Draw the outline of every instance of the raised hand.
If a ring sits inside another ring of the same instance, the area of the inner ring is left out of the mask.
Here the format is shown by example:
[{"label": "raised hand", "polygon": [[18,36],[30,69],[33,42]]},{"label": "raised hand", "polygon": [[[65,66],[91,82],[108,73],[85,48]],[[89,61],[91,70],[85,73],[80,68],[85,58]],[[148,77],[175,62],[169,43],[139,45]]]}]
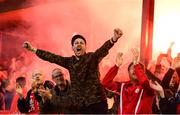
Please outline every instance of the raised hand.
[{"label": "raised hand", "polygon": [[26,42],[23,43],[23,48],[27,49],[27,50],[35,53],[36,52],[36,48],[33,47],[30,43],[26,41]]},{"label": "raised hand", "polygon": [[42,98],[43,102],[47,101],[45,100],[50,100],[52,97],[52,95],[49,88],[43,89],[45,88],[39,88],[38,91],[39,93]]},{"label": "raised hand", "polygon": [[123,56],[122,58],[123,54],[124,53],[118,52],[116,58],[116,66],[120,67],[122,65],[123,61]]},{"label": "raised hand", "polygon": [[156,81],[153,82],[152,80],[149,80],[149,84],[151,88],[155,90],[157,93],[158,91],[158,93],[163,99],[165,97],[164,92],[164,91],[161,85]]},{"label": "raised hand", "polygon": [[114,36],[112,37],[112,41],[113,43],[117,41],[123,34],[122,30],[118,28],[114,29]]},{"label": "raised hand", "polygon": [[140,52],[138,48],[135,48],[131,50],[131,51],[133,55],[133,60],[132,60],[134,64],[137,64],[139,60]]},{"label": "raised hand", "polygon": [[171,67],[174,69],[178,68],[179,66],[180,68],[180,57],[176,56],[178,57],[176,57],[172,60]]}]

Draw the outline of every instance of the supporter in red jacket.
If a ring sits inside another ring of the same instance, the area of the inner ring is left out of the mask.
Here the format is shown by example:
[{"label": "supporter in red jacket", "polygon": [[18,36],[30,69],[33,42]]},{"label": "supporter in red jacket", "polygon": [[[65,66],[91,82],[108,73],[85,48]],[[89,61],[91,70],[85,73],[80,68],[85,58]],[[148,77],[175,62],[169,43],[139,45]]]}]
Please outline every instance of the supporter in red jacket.
[{"label": "supporter in red jacket", "polygon": [[122,55],[122,53],[118,53],[116,60],[116,65],[113,66],[108,72],[105,76],[102,82],[103,86],[104,86],[109,89],[117,92],[120,93],[120,102],[118,114],[145,114],[152,113],[151,107],[151,103],[153,99],[154,95],[154,92],[152,88],[150,88],[149,83],[149,82],[146,75],[145,74],[144,66],[142,64],[138,63],[139,53],[139,51],[135,49],[133,51],[133,62],[129,65],[128,70],[130,81],[122,83],[120,82],[114,82],[113,80],[117,74],[119,68],[122,64],[123,60]]}]

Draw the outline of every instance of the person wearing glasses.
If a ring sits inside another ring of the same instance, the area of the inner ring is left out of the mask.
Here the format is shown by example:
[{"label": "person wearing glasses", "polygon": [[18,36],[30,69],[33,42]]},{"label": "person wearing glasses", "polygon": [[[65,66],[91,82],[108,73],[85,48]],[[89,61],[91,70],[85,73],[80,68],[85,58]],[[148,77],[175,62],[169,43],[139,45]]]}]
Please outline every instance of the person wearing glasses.
[{"label": "person wearing glasses", "polygon": [[52,72],[52,79],[55,83],[56,84],[54,88],[52,90],[46,89],[47,90],[43,89],[39,90],[40,94],[42,98],[42,100],[40,104],[40,110],[47,110],[45,111],[41,111],[41,114],[45,114],[49,113],[54,114],[68,114],[75,113],[75,111],[73,111],[73,108],[71,108],[70,98],[68,96],[70,92],[70,84],[68,80],[65,77],[61,69],[57,68],[55,68]]}]

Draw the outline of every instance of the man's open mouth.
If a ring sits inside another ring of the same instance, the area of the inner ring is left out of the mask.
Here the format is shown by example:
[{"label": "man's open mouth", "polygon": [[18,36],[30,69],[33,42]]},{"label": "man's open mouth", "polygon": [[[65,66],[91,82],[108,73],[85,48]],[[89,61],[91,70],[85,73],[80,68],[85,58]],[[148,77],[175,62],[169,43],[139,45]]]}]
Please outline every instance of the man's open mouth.
[{"label": "man's open mouth", "polygon": [[81,51],[81,48],[77,48],[77,51]]}]

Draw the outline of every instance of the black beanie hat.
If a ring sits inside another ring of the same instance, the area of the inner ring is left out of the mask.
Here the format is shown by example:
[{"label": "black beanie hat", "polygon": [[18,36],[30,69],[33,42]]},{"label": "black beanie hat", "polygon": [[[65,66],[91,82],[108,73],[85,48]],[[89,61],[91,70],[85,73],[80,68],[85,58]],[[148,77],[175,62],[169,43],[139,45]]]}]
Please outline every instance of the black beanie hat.
[{"label": "black beanie hat", "polygon": [[86,39],[81,35],[77,34],[73,36],[71,40],[71,45],[73,46],[74,41],[78,38],[83,39],[86,45]]}]

